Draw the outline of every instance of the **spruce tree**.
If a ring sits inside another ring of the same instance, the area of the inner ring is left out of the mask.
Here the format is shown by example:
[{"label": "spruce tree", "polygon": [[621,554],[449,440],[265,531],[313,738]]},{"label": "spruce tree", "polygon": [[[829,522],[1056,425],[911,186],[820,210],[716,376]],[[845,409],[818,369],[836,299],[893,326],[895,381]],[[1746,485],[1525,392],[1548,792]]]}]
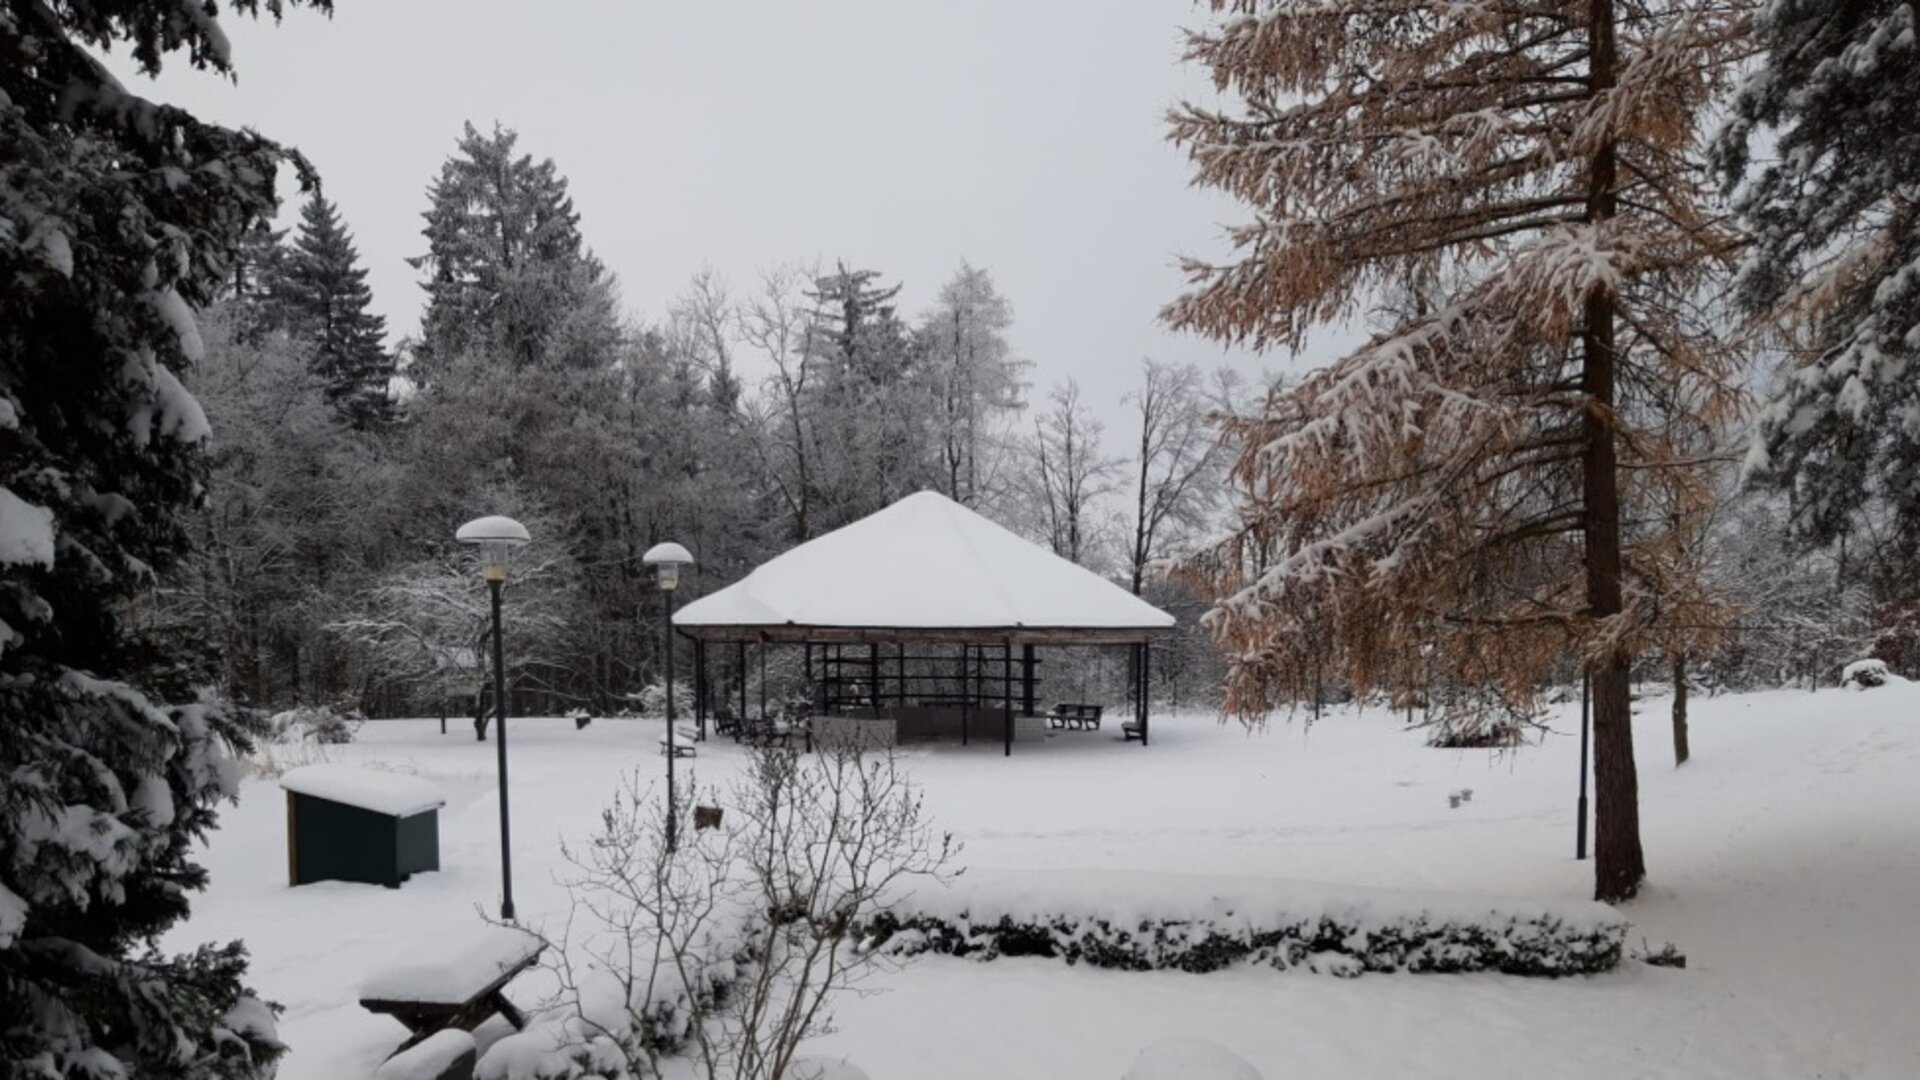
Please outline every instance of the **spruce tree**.
[{"label": "spruce tree", "polygon": [[238,719],[195,691],[210,678],[209,652],[196,629],[146,630],[129,613],[174,573],[185,552],[186,518],[201,491],[207,421],[178,377],[201,351],[192,311],[229,285],[245,234],[274,213],[274,175],[288,154],[254,133],[220,128],[131,94],[101,68],[96,52],[122,44],[149,75],[178,50],[195,66],[229,72],[226,38],[208,10],[155,0],[114,0],[87,4],[0,3],[0,241],[0,837],[0,1060],[9,1076],[185,1078],[269,1076],[278,1049],[271,1010],[244,989],[245,953],[238,943],[169,955],[156,945],[207,878],[191,854],[214,826],[216,804],[236,791],[229,746],[245,738]]},{"label": "spruce tree", "polygon": [[277,268],[273,297],[292,335],[312,350],[309,368],[322,382],[328,399],[354,427],[366,429],[391,419],[387,388],[396,366],[384,347],[385,319],[368,311],[373,297],[351,239],[340,220],[336,206],[315,190],[304,205],[299,233]]},{"label": "spruce tree", "polygon": [[464,354],[477,354],[520,366],[595,367],[609,361],[619,334],[609,283],[599,262],[585,249],[567,183],[551,159],[535,162],[530,155],[516,153],[517,133],[497,125],[488,136],[466,124],[455,155],[447,160],[429,190],[430,206],[425,213],[428,253],[408,261],[427,275],[422,284],[428,294],[418,354],[430,377]]},{"label": "spruce tree", "polygon": [[[1846,536],[1873,507],[1883,507],[1908,558],[1920,544],[1920,367],[1920,204],[1913,189],[1920,170],[1920,113],[1911,104],[1920,93],[1920,19],[1912,3],[1775,0],[1756,12],[1753,31],[1763,62],[1744,83],[1716,148],[1721,177],[1739,191],[1737,203],[1755,238],[1737,282],[1737,296],[1751,314],[1776,326],[1793,361],[1776,397],[1761,414],[1750,474],[1793,492],[1797,530],[1805,537],[1823,543]],[[1774,143],[1755,169],[1750,146]]]}]

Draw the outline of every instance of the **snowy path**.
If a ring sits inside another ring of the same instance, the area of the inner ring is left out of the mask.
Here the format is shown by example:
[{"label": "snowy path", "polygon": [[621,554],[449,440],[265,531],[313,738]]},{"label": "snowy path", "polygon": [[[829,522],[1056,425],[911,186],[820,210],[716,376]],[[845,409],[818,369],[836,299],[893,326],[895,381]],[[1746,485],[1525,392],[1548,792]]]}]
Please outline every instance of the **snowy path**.
[{"label": "snowy path", "polygon": [[[1920,982],[1920,688],[1902,686],[1865,694],[1783,692],[1695,701],[1694,762],[1675,771],[1667,751],[1665,700],[1647,701],[1639,729],[1644,823],[1654,884],[1628,909],[1638,941],[1673,942],[1690,957],[1685,972],[1633,965],[1606,977],[1545,982],[1496,976],[1368,976],[1355,981],[1257,970],[1194,975],[1084,971],[1045,961],[919,961],[840,1007],[840,1027],[818,1049],[850,1056],[880,1080],[980,1077],[1111,1080],[1144,1044],[1173,1033],[1215,1038],[1277,1077],[1400,1075],[1898,1077],[1920,1075],[1920,1027],[1909,1019]],[[938,750],[913,757],[935,819],[965,840],[967,865],[1000,869],[1077,868],[1269,876],[1339,883],[1574,898],[1587,895],[1590,869],[1570,859],[1576,745],[1568,736],[1508,757],[1430,750],[1381,712],[1248,736],[1196,716],[1156,724],[1156,745],[1145,751],[1109,733],[1070,733],[1004,761],[995,747]],[[353,1004],[360,976],[410,941],[458,931],[498,895],[492,747],[424,722],[373,723],[337,760],[371,761],[433,777],[445,790],[442,865],[397,891],[333,884],[286,889],[281,793],[252,782],[208,855],[215,883],[174,943],[242,936],[254,951],[254,985],[288,1007],[282,1033],[296,1047],[281,1073],[290,1080],[365,1075],[403,1033]],[[657,724],[600,722],[577,734],[566,721],[518,721],[513,745],[516,900],[533,919],[559,911],[557,838],[583,836],[623,767],[658,771]],[[739,758],[721,745],[698,762],[702,783],[722,780]],[[1447,792],[1472,787],[1472,802],[1449,810]]]}]

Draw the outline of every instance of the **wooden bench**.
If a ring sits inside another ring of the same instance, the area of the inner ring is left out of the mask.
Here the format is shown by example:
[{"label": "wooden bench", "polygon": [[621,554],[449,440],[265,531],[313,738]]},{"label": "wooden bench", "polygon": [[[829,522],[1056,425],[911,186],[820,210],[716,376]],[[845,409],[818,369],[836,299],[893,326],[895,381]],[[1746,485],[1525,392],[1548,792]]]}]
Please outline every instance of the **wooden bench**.
[{"label": "wooden bench", "polygon": [[665,734],[658,741],[660,752],[664,755],[671,751],[675,758],[692,757],[697,756],[697,732],[688,728],[675,726],[673,743],[670,745]]},{"label": "wooden bench", "polygon": [[1069,728],[1077,730],[1090,729],[1099,730],[1104,708],[1101,704],[1081,703],[1059,703],[1054,705],[1047,715],[1050,726],[1054,728]]},{"label": "wooden bench", "polygon": [[411,1031],[411,1036],[393,1052],[399,1054],[438,1032],[455,1028],[469,1033],[497,1013],[518,1029],[525,1028],[526,1016],[503,995],[506,985],[537,962],[545,944],[527,933],[499,927],[497,932],[467,953],[446,962],[406,965],[375,974],[361,989],[360,1005],[371,1013],[394,1016]]},{"label": "wooden bench", "polygon": [[1145,743],[1146,727],[1140,720],[1127,720],[1122,723],[1121,728],[1125,741],[1141,740]]},{"label": "wooden bench", "polygon": [[740,722],[728,706],[721,705],[716,707],[714,711],[714,731],[720,735],[731,735],[738,741],[740,726]]}]

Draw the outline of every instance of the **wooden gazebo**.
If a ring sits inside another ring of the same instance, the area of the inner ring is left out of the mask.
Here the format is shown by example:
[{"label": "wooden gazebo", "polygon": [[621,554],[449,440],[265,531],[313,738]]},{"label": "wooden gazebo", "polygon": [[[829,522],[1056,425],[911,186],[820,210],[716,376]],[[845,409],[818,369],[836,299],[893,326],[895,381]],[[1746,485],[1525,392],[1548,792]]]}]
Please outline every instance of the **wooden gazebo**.
[{"label": "wooden gazebo", "polygon": [[1173,626],[1175,619],[1114,583],[1017,536],[981,515],[935,492],[923,491],[770,560],[733,585],[689,604],[674,615],[674,626],[695,643],[696,709],[704,733],[707,716],[732,694],[709,684],[709,651],[733,646],[740,709],[746,714],[747,649],[759,649],[763,673],[768,646],[801,647],[818,731],[885,743],[998,734],[1008,755],[1017,739],[1044,737],[1047,722],[1038,710],[1040,646],[1119,645],[1130,649],[1134,719],[1143,746],[1148,744],[1150,640]]}]

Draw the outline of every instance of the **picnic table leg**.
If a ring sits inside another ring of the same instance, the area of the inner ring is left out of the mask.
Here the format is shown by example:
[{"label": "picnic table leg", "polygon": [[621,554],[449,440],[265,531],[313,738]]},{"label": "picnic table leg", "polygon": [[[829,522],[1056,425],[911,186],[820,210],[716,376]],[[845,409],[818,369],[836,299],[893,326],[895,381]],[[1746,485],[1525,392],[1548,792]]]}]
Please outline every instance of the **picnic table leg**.
[{"label": "picnic table leg", "polygon": [[524,1030],[526,1026],[526,1016],[505,997],[503,992],[497,991],[490,997],[490,1003],[498,1013],[504,1017],[517,1030]]}]

